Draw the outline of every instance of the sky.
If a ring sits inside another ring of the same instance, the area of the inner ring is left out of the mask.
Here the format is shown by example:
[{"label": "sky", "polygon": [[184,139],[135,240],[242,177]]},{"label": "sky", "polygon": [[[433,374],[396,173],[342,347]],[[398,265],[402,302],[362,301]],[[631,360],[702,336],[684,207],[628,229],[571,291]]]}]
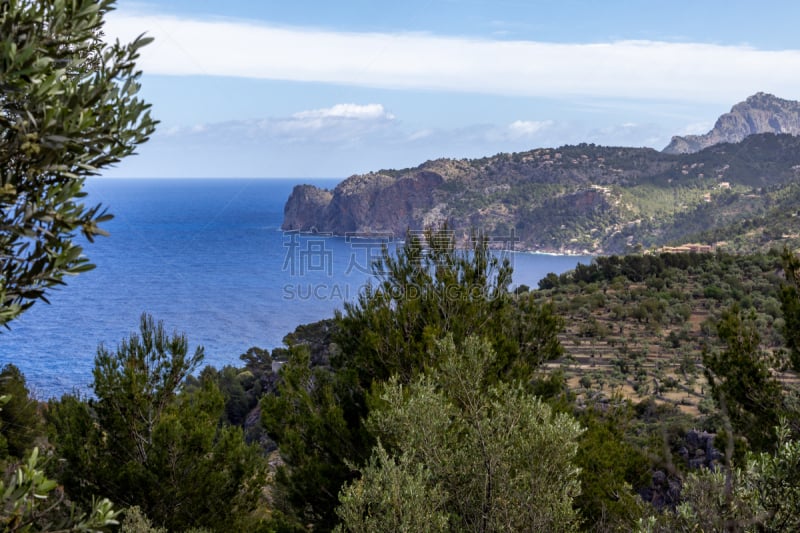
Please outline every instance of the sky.
[{"label": "sky", "polygon": [[116,10],[107,16],[106,38],[128,41],[143,33],[155,38],[136,63],[143,70],[141,96],[152,104],[152,115],[160,121],[156,134],[133,155],[103,174],[112,177],[340,177],[388,168],[409,168],[435,158],[470,158],[585,142],[606,145],[664,148],[673,135],[704,133],[736,103],[759,91],[800,101],[800,1],[676,0],[665,2],[622,0],[324,0],[161,0],[157,2],[118,0]]}]

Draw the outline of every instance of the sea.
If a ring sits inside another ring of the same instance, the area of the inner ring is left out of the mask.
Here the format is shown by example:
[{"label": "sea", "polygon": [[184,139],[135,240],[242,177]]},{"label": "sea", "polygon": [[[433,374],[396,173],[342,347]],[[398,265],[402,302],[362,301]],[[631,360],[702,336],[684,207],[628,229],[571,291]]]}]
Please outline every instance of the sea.
[{"label": "sea", "polygon": [[[50,292],[50,304],[39,302],[8,325],[11,329],[0,332],[0,366],[12,363],[22,370],[34,397],[46,399],[69,393],[91,394],[92,367],[99,344],[115,350],[121,340],[137,330],[143,312],[163,322],[168,331],[186,334],[191,350],[203,345],[206,363],[218,367],[240,364],[239,356],[252,346],[271,349],[282,345],[282,339],[299,325],[334,316],[334,311],[355,298],[371,278],[369,264],[384,242],[392,249],[398,244],[387,236],[338,237],[321,234],[301,235],[281,230],[284,204],[295,184],[306,183],[333,189],[338,179],[140,179],[94,178],[87,181],[87,204],[103,204],[115,217],[102,226],[110,235],[85,244],[84,251],[96,268],[80,275],[66,278],[66,285]],[[514,267],[513,284],[534,287],[549,272],[561,273],[591,260],[590,256],[566,256],[505,252]]]}]

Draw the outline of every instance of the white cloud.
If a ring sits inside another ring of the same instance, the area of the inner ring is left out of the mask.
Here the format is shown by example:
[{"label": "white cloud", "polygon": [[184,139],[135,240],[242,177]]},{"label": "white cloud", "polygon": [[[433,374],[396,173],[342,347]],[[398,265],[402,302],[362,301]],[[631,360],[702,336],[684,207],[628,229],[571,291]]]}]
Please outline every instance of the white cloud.
[{"label": "white cloud", "polygon": [[497,41],[400,33],[340,33],[313,29],[269,26],[243,21],[221,20],[196,20],[139,11],[121,10],[109,14],[106,34],[129,41],[144,31],[157,39],[155,43],[143,50],[139,65],[148,73],[171,75],[205,75],[320,82],[393,89],[418,89],[552,97],[583,96],[688,100],[713,102],[738,100],[761,89],[792,99],[800,96],[800,50],[760,50],[745,46],[645,41],[625,41],[589,44],[569,44],[523,41]]},{"label": "white cloud", "polygon": [[435,132],[431,129],[421,129],[423,130],[418,130],[408,135],[406,139],[411,142],[417,141],[431,137]]},{"label": "white cloud", "polygon": [[276,117],[261,119],[231,121],[207,124],[199,124],[189,127],[172,127],[164,131],[163,135],[172,137],[177,136],[228,140],[235,143],[244,139],[285,143],[312,142],[342,143],[357,142],[365,136],[385,135],[394,134],[395,116],[385,110],[382,104],[371,104],[363,105],[348,103],[335,105],[329,108],[300,111],[286,117]]},{"label": "white cloud", "polygon": [[391,120],[395,118],[391,113],[386,112],[381,104],[373,104],[361,105],[348,103],[346,104],[338,104],[329,108],[299,112],[292,115],[298,119],[317,118],[366,119],[386,119]]},{"label": "white cloud", "polygon": [[713,127],[713,122],[698,122],[686,125],[681,131],[679,135],[699,135],[704,134],[710,131]]},{"label": "white cloud", "polygon": [[508,130],[510,135],[515,138],[528,137],[538,134],[544,129],[553,125],[553,121],[526,121],[518,120],[508,125]]},{"label": "white cloud", "polygon": [[273,128],[282,133],[295,133],[303,131],[315,131],[326,130],[334,133],[338,139],[341,135],[353,137],[385,127],[395,120],[395,116],[385,110],[381,104],[371,104],[363,105],[347,103],[345,104],[337,104],[329,108],[302,111],[293,114],[291,118],[274,121],[263,121],[262,127]]}]

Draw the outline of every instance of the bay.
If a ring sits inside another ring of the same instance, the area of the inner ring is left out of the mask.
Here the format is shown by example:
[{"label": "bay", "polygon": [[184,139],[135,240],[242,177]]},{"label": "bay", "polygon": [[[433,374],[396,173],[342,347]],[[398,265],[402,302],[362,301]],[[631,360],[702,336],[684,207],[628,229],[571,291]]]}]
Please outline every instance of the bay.
[{"label": "bay", "polygon": [[[219,367],[239,363],[239,356],[252,346],[270,349],[281,345],[282,338],[298,325],[333,316],[333,311],[354,298],[368,279],[369,255],[378,253],[380,241],[319,235],[301,236],[280,231],[284,204],[294,185],[304,182],[332,189],[339,180],[306,179],[89,179],[87,203],[106,205],[115,218],[102,226],[110,235],[84,247],[86,254],[98,268],[67,280],[67,285],[50,294],[51,305],[37,303],[0,334],[0,366],[13,362],[23,371],[34,394],[44,400],[76,389],[87,393],[98,343],[114,349],[122,338],[137,330],[140,316],[144,311],[163,321],[168,331],[186,332],[191,349],[201,344],[205,350],[205,363]],[[547,272],[562,273],[591,257],[515,253],[508,255],[514,267],[514,283],[534,287]]]}]

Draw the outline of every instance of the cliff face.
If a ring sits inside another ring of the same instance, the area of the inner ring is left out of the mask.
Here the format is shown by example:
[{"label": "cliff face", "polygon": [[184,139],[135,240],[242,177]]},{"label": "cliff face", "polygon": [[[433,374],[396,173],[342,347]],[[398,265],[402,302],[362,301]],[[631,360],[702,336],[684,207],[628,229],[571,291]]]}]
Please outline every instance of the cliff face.
[{"label": "cliff face", "polygon": [[402,236],[408,228],[415,229],[424,226],[423,217],[433,205],[433,191],[445,181],[439,173],[423,170],[417,170],[395,177],[384,174],[372,174],[351,177],[338,185],[332,193],[307,185],[296,186],[285,206],[282,229],[305,231],[318,230],[341,235],[346,233],[387,232]]},{"label": "cliff face", "polygon": [[800,137],[788,135],[753,134],[740,143],[715,145],[694,154],[669,155],[649,149],[578,145],[513,154],[502,154],[477,160],[442,160],[429,162],[417,168],[400,171],[387,171],[349,177],[330,192],[307,185],[296,186],[285,207],[284,230],[331,232],[340,236],[349,233],[388,232],[399,238],[409,229],[417,230],[446,221],[461,240],[474,228],[500,240],[514,236],[518,249],[565,253],[623,253],[630,248],[658,246],[760,213],[774,201],[766,197],[800,181]]},{"label": "cliff face", "polygon": [[719,117],[713,129],[704,135],[674,136],[670,144],[662,151],[669,154],[693,153],[715,144],[740,142],[749,135],[763,133],[789,134],[794,135],[800,134],[800,102],[785,100],[766,93],[758,93],[733,106],[730,112]]},{"label": "cliff face", "polygon": [[331,192],[311,185],[297,185],[293,190],[284,208],[284,216],[283,229],[288,230],[295,230],[312,231],[322,221],[317,218],[319,212],[325,209],[330,203],[333,196]]},{"label": "cliff face", "polygon": [[[470,160],[434,160],[412,169],[383,171],[349,177],[330,192],[306,185],[295,187],[285,207],[284,230],[330,232],[334,234],[388,232],[399,238],[409,229],[418,230],[447,222],[460,240],[476,229],[500,241],[514,237],[517,249],[551,252],[598,253],[622,253],[632,248],[658,246],[758,215],[780,198],[783,190],[800,182],[800,136],[746,133],[769,127],[800,134],[800,104],[758,93],[718,120],[718,126],[702,141],[715,143],[699,152],[670,154],[645,148],[607,147],[585,144],[541,149]],[[674,146],[694,149],[699,137],[673,141]],[[742,142],[716,144],[720,139],[738,139]]]}]

